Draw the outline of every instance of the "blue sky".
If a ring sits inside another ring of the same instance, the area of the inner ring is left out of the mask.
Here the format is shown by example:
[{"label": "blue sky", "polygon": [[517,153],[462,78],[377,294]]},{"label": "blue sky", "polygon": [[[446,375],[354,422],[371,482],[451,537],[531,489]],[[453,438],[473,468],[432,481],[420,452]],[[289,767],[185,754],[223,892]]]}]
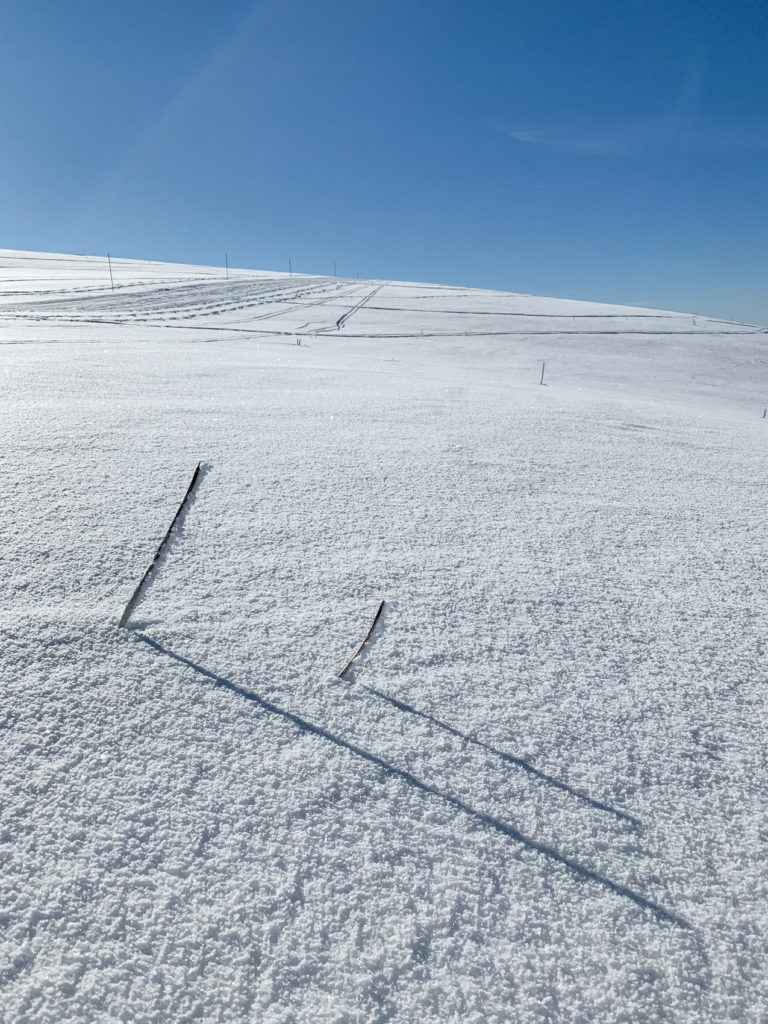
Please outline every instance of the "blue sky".
[{"label": "blue sky", "polygon": [[768,324],[768,5],[762,0],[645,0],[393,0],[387,3],[344,0],[125,0],[4,0],[0,7],[0,246],[221,264],[286,270],[289,256],[299,271],[353,276],[425,280],[694,311]]}]

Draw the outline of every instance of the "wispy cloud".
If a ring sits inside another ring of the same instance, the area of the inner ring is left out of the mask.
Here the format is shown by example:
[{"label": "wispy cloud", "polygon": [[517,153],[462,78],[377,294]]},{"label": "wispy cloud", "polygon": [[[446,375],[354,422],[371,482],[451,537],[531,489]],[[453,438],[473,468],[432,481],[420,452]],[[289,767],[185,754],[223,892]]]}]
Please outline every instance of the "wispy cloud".
[{"label": "wispy cloud", "polygon": [[229,34],[212,43],[207,59],[189,69],[188,74],[180,80],[166,100],[150,110],[147,119],[134,139],[127,137],[124,149],[107,169],[100,184],[73,217],[72,226],[102,221],[106,211],[111,211],[120,198],[128,183],[156,158],[156,153],[161,147],[171,145],[174,137],[187,118],[193,117],[201,99],[214,88],[220,75],[242,58],[263,22],[278,6],[280,0],[253,0],[245,15],[231,25]]},{"label": "wispy cloud", "polygon": [[550,126],[525,127],[496,122],[493,127],[521,143],[565,152],[604,155],[630,155],[652,151],[673,150],[720,153],[768,148],[768,121],[754,122],[741,122],[701,115],[669,115],[636,118],[622,121],[590,118],[572,118]]}]

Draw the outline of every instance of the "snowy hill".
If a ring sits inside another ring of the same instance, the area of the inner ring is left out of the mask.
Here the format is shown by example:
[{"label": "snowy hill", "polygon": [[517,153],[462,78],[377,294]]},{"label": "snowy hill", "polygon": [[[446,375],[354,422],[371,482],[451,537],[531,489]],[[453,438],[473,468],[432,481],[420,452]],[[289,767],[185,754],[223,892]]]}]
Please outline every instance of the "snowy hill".
[{"label": "snowy hill", "polygon": [[[116,260],[103,259],[0,250],[2,681],[0,840],[0,1019],[8,1021],[502,1022],[762,1021],[768,999],[766,853],[766,426],[768,335],[764,329],[686,314],[434,285],[327,278]],[[201,460],[209,466],[128,629],[116,625]],[[381,599],[387,604],[371,641],[342,681],[337,675],[368,630]]]}]

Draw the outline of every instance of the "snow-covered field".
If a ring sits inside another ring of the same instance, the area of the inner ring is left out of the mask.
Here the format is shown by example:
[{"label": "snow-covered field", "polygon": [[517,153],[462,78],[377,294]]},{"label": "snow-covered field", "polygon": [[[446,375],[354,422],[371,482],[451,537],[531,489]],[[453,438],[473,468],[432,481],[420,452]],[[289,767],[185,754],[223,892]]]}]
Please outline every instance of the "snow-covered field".
[{"label": "snow-covered field", "polygon": [[[768,953],[766,613],[768,336],[764,329],[674,313],[451,287],[311,277],[112,260],[113,292],[105,259],[0,251],[0,645],[0,1019],[4,1022],[236,1022],[348,1024],[383,1022],[766,1022]],[[150,589],[125,630],[116,625],[201,461],[209,465]],[[387,606],[372,641],[342,681],[336,676],[367,631],[382,598]]]}]

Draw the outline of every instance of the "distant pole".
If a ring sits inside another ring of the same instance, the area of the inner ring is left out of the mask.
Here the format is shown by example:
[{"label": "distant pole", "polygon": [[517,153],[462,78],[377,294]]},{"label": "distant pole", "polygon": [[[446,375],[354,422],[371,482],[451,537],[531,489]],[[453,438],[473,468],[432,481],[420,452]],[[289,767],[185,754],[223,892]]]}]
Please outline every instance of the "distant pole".
[{"label": "distant pole", "polygon": [[290,257],[288,261],[289,265],[289,275],[292,276],[292,265]]},{"label": "distant pole", "polygon": [[356,279],[360,280],[359,279],[359,271],[356,271]]},{"label": "distant pole", "polygon": [[333,266],[333,272],[335,278],[337,276],[336,267],[336,261],[334,261]]},{"label": "distant pole", "polygon": [[114,293],[114,289],[115,290],[112,272],[111,263],[111,258],[109,253],[107,253],[108,262],[109,268],[109,272],[111,284],[111,288]]},{"label": "distant pole", "polygon": [[543,360],[542,365],[541,373],[540,382],[539,380],[540,385],[543,385],[544,381],[545,368],[546,364]]},{"label": "distant pole", "polygon": [[229,278],[228,261],[228,255],[229,254],[225,253],[225,272],[227,280]]}]

